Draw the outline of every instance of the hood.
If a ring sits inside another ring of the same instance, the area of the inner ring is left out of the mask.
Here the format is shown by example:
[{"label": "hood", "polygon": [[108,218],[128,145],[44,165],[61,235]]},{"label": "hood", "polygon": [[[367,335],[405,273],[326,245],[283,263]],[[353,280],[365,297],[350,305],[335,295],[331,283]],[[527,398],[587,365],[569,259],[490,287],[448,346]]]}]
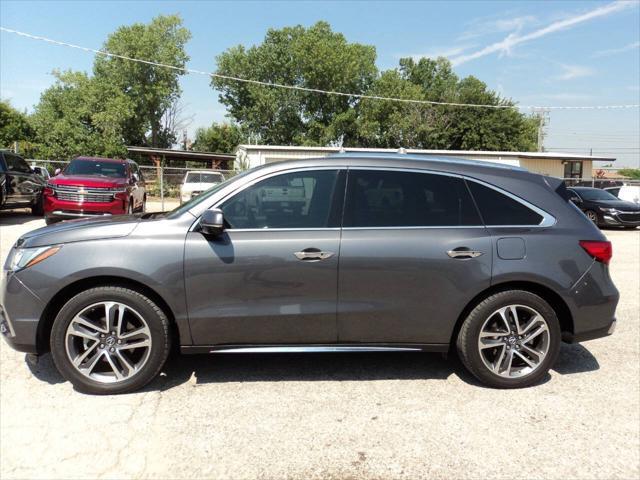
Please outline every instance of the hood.
[{"label": "hood", "polygon": [[82,219],[60,222],[28,232],[18,239],[17,245],[27,248],[83,241],[124,237],[132,233],[140,221],[140,216],[115,215],[94,219]]},{"label": "hood", "polygon": [[99,188],[112,188],[126,186],[127,182],[127,179],[123,177],[119,178],[99,176],[95,175],[65,175],[62,173],[48,180],[50,184],[55,185],[81,186]]},{"label": "hood", "polygon": [[632,202],[621,200],[600,200],[595,202],[598,206],[605,208],[615,208],[621,211],[629,211],[631,212],[640,211],[640,205]]}]

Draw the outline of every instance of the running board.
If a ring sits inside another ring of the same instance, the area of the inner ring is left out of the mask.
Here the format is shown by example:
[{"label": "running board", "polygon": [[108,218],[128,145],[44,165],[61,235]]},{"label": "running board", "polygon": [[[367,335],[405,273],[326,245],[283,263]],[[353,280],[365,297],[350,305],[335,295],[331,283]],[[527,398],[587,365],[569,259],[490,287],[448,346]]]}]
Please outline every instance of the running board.
[{"label": "running board", "polygon": [[181,346],[181,352],[187,354],[212,353],[218,354],[225,353],[329,353],[360,352],[446,352],[450,349],[448,344],[389,344],[385,345],[255,345],[251,346],[239,345],[190,346]]}]

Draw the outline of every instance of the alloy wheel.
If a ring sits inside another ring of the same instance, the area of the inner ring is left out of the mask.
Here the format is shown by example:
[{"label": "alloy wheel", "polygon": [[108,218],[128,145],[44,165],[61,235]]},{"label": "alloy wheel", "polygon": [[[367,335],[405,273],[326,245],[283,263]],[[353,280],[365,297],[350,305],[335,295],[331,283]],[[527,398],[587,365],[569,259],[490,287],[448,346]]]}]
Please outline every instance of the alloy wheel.
[{"label": "alloy wheel", "polygon": [[587,211],[586,214],[589,220],[591,220],[593,223],[597,223],[598,220],[597,215],[595,212],[591,211]]},{"label": "alloy wheel", "polygon": [[550,344],[550,336],[549,327],[544,317],[533,308],[522,305],[508,305],[497,310],[490,315],[482,326],[478,340],[478,349],[484,365],[493,373],[501,377],[508,378],[522,377],[530,374],[542,364],[548,353]]},{"label": "alloy wheel", "polygon": [[101,383],[110,383],[121,382],[130,378],[140,371],[148,360],[151,350],[151,333],[145,319],[134,309],[123,303],[106,301],[93,304],[83,309],[72,319],[67,328],[65,338],[66,353],[74,368],[84,376]]}]

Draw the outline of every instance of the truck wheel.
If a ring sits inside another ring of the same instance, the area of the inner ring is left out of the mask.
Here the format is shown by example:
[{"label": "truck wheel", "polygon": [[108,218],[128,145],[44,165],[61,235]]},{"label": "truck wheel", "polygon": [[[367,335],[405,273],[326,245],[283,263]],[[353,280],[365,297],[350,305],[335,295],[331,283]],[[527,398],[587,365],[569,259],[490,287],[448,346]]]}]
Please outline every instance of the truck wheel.
[{"label": "truck wheel", "polygon": [[521,290],[511,290],[497,293],[488,297],[474,308],[465,320],[457,338],[457,348],[462,362],[473,375],[486,385],[498,388],[517,388],[529,386],[541,380],[555,361],[560,348],[561,334],[559,323],[556,313],[546,301],[533,293]]},{"label": "truck wheel", "polygon": [[31,211],[33,216],[38,216],[40,217],[44,215],[43,198],[42,194],[40,194],[35,204],[31,207]]},{"label": "truck wheel", "polygon": [[132,289],[114,286],[102,286],[83,291],[69,300],[58,313],[53,325],[50,343],[53,359],[60,373],[80,391],[95,394],[115,394],[138,390],[156,377],[166,360],[170,345],[169,322],[165,314],[151,299]]}]

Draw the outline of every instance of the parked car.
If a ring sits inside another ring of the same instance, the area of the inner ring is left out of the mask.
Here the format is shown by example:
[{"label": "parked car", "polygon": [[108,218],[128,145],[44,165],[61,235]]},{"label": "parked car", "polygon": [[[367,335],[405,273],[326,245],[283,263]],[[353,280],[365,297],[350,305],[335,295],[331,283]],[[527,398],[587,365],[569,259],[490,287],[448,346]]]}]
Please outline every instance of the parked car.
[{"label": "parked car", "polygon": [[603,189],[621,200],[635,203],[640,205],[640,185],[625,185],[621,186],[607,188]]},{"label": "parked car", "polygon": [[32,171],[28,164],[22,157],[8,150],[0,150],[0,208],[6,209],[19,208],[30,208],[33,214],[37,216],[42,216],[43,212],[43,205],[42,192],[46,181]]},{"label": "parked car", "polygon": [[610,193],[602,189],[586,187],[572,187],[567,189],[570,196],[570,200],[595,224],[599,226],[620,226],[632,229],[640,225],[640,205],[632,202],[621,200]]},{"label": "parked car", "polygon": [[88,157],[78,157],[70,162],[65,169],[49,180],[44,191],[44,211],[47,224],[66,219],[107,216],[145,211],[146,195],[144,180],[137,164],[131,160]]},{"label": "parked car", "polygon": [[190,171],[186,174],[180,189],[180,197],[181,203],[187,202],[212,187],[224,181],[225,177],[222,173],[209,170],[205,170],[201,171]]},{"label": "parked car", "polygon": [[50,176],[49,172],[46,167],[38,166],[32,166],[31,169],[34,173],[44,179],[45,181],[50,179],[51,176]]},{"label": "parked car", "polygon": [[[82,392],[117,393],[138,389],[158,375],[173,343],[185,353],[364,351],[457,351],[469,371],[487,385],[504,388],[523,387],[541,381],[555,361],[562,341],[577,342],[610,335],[615,329],[615,311],[619,296],[607,269],[613,250],[604,236],[568,199],[563,181],[513,167],[462,160],[426,158],[408,155],[340,154],[325,158],[272,163],[240,174],[170,212],[62,223],[23,234],[9,253],[0,294],[2,332],[9,344],[33,360],[50,348],[58,370]],[[267,215],[261,211],[259,199],[274,186],[305,184],[305,208],[292,210],[286,197],[270,203]]]}]

